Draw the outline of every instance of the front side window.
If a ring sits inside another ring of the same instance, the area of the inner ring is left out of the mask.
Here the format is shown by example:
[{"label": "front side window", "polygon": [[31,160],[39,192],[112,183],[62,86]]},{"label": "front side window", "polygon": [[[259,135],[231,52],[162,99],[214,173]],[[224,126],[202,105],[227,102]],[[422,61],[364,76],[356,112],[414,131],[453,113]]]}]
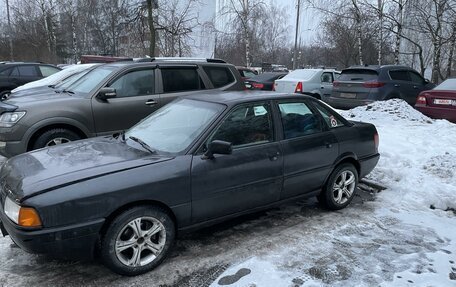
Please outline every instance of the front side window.
[{"label": "front side window", "polygon": [[410,74],[411,81],[418,85],[423,85],[425,84],[425,80],[417,73],[412,71],[409,71],[409,76]]},{"label": "front side window", "polygon": [[280,110],[284,136],[285,139],[290,139],[302,136],[307,135],[318,133],[323,131],[323,127],[320,120],[318,116],[314,114],[308,106],[303,102],[288,102],[286,103],[279,103],[279,110]]},{"label": "front side window", "polygon": [[40,71],[43,77],[47,77],[60,71],[60,70],[53,67],[47,66],[39,66]]},{"label": "front side window", "polygon": [[233,147],[239,147],[270,142],[273,142],[273,128],[270,108],[270,104],[260,103],[256,103],[254,104],[243,105],[234,109],[225,119],[210,138],[210,141],[216,140],[220,140],[232,143]]},{"label": "front side window", "polygon": [[405,81],[411,81],[410,77],[407,71],[404,71],[398,70],[396,71],[390,71],[389,73],[392,80]]},{"label": "front side window", "polygon": [[133,71],[128,73],[115,80],[110,86],[111,88],[115,88],[116,90],[117,97],[134,97],[139,96],[150,95],[155,93],[154,86],[154,69],[149,69],[145,70]]},{"label": "front side window", "polygon": [[322,74],[321,78],[321,82],[326,83],[332,83],[333,81],[333,74],[328,72],[326,72]]},{"label": "front side window", "polygon": [[166,105],[149,116],[126,132],[125,138],[134,137],[139,138],[154,150],[160,153],[169,153],[173,154],[181,152],[187,149],[190,145],[220,113],[224,110],[225,106],[218,104],[192,100],[184,99],[179,101]]},{"label": "front side window", "polygon": [[161,71],[163,82],[163,92],[166,93],[179,92],[196,90],[200,90],[205,88],[203,83],[196,69],[186,68],[162,68]]}]

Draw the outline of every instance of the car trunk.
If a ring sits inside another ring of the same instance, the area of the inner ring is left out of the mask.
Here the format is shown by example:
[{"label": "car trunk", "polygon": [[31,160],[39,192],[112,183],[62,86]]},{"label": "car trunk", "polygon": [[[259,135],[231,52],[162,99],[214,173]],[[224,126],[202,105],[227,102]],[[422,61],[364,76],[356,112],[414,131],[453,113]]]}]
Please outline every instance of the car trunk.
[{"label": "car trunk", "polygon": [[289,78],[291,79],[286,79],[276,80],[275,83],[275,91],[279,92],[290,93],[294,93],[297,85],[300,81],[301,80],[297,79]]},{"label": "car trunk", "polygon": [[454,91],[436,90],[434,90],[427,93],[425,95],[427,99],[427,105],[431,107],[441,107],[456,110],[456,92]]}]

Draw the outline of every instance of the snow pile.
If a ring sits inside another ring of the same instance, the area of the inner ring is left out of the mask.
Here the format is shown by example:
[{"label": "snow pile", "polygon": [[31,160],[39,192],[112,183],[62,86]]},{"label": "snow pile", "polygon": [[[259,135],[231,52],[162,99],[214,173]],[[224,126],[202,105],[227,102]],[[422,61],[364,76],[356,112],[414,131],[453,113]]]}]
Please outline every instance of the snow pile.
[{"label": "snow pile", "polygon": [[351,120],[370,122],[376,125],[380,139],[379,151],[381,158],[376,168],[368,177],[373,180],[386,186],[389,190],[380,194],[380,199],[389,205],[419,209],[428,208],[432,205],[437,208],[445,210],[456,207],[456,125],[444,120],[433,120],[425,116],[403,101],[394,99],[384,102],[377,102],[367,106],[360,107],[347,111],[340,111],[342,115]]}]

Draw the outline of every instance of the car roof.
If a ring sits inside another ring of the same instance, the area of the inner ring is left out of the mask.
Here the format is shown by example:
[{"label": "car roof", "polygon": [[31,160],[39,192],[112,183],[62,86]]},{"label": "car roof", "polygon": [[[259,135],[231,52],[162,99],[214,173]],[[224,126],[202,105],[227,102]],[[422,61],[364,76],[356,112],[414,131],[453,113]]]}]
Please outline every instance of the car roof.
[{"label": "car roof", "polygon": [[385,69],[389,70],[394,69],[402,69],[413,70],[410,67],[402,65],[380,65],[382,66],[376,65],[355,65],[350,67],[343,70],[358,69],[362,69],[379,71],[380,70]]},{"label": "car roof", "polygon": [[138,67],[151,66],[155,66],[159,64],[163,66],[187,66],[191,65],[193,66],[202,64],[206,66],[207,65],[232,65],[227,63],[211,62],[202,62],[197,60],[193,61],[179,61],[153,60],[155,61],[147,62],[138,62],[126,61],[122,61],[107,63],[103,64],[103,66],[108,67],[114,67],[118,68],[127,67]]},{"label": "car roof", "polygon": [[223,104],[231,106],[242,103],[245,103],[255,101],[264,101],[280,99],[297,99],[295,98],[315,99],[310,96],[305,95],[288,93],[281,93],[270,91],[203,91],[203,92],[190,95],[185,97],[187,99],[191,99],[201,101]]}]

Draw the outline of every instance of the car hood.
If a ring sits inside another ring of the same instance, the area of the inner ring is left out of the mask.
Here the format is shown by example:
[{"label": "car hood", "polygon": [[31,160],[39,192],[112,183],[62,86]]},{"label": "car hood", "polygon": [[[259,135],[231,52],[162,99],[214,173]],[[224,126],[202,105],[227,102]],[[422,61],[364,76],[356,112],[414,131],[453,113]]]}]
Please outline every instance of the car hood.
[{"label": "car hood", "polygon": [[12,91],[11,95],[10,93],[10,98],[11,98],[34,95],[39,94],[48,94],[55,91],[55,90],[47,86],[42,86],[28,87],[22,86]]},{"label": "car hood", "polygon": [[32,104],[35,102],[43,103],[43,104],[47,102],[64,101],[81,99],[81,97],[77,95],[73,95],[68,93],[62,92],[56,92],[53,90],[48,88],[47,90],[43,90],[39,89],[35,92],[29,94],[26,90],[22,91],[28,93],[24,94],[21,92],[16,93],[19,95],[13,94],[7,99],[3,102],[8,104],[18,106],[20,107],[24,105]]},{"label": "car hood", "polygon": [[0,173],[0,184],[14,200],[21,202],[28,198],[54,189],[59,187],[105,175],[172,159],[173,158],[155,155],[134,148],[112,137],[100,137],[56,146],[27,153],[9,159],[2,167]]}]

